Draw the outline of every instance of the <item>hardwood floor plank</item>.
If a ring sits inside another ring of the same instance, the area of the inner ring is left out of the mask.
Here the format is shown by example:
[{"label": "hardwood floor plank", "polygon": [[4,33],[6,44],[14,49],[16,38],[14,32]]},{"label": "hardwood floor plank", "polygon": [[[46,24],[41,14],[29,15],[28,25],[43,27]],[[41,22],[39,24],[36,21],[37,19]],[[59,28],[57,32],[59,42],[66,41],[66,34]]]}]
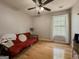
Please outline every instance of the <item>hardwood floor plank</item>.
[{"label": "hardwood floor plank", "polygon": [[65,53],[64,54],[64,59],[72,59],[72,48],[69,46],[64,44],[60,44],[48,42],[39,42],[41,41],[38,42],[29,48],[28,50],[26,49],[22,52],[20,53],[22,54],[17,54],[19,55],[13,58],[14,59],[53,59],[54,55],[53,50],[54,48],[58,48],[63,49]]}]

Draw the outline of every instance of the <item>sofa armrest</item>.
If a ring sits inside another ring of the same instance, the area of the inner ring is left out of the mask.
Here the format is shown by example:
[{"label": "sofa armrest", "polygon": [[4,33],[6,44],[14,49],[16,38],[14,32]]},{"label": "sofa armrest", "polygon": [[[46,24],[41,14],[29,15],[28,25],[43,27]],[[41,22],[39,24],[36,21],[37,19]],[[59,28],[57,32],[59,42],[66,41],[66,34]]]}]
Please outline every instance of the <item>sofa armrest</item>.
[{"label": "sofa armrest", "polygon": [[38,35],[31,35],[31,38],[37,39],[38,41]]}]

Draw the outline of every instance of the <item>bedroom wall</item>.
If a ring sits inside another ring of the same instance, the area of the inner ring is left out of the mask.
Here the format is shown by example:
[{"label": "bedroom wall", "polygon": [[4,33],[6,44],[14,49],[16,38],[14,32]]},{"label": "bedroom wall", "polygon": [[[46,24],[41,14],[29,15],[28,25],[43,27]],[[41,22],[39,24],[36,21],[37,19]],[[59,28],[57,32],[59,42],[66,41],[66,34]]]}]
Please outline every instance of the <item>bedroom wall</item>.
[{"label": "bedroom wall", "polygon": [[22,12],[17,11],[12,9],[6,5],[0,2],[0,34],[7,33],[15,33],[28,32],[30,27],[31,27],[32,23],[31,19],[32,19],[29,15],[21,13]]},{"label": "bedroom wall", "polygon": [[50,34],[52,34],[51,31],[52,33],[51,26],[52,28],[52,23],[53,15],[55,15],[64,14],[69,12],[69,10],[64,10],[66,11],[62,11],[49,14],[42,15],[34,17],[33,22],[33,27],[35,28],[35,32],[41,37],[46,39],[47,38],[48,39],[49,37],[50,39],[52,35]]},{"label": "bedroom wall", "polygon": [[50,15],[40,15],[42,16],[38,16],[34,17],[33,23],[33,27],[34,27],[36,33],[42,38],[49,38],[50,34],[50,28],[52,16]]},{"label": "bedroom wall", "polygon": [[79,33],[79,14],[78,16],[79,10],[79,0],[72,8],[72,12],[71,10],[72,16],[72,40],[74,38],[74,34],[77,33]]}]

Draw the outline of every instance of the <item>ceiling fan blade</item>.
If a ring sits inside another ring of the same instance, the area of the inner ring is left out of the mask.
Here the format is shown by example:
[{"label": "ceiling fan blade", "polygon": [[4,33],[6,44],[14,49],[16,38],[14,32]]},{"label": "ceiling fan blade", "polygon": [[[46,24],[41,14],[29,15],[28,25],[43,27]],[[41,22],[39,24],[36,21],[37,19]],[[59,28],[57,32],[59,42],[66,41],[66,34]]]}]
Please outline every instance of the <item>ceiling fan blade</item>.
[{"label": "ceiling fan blade", "polygon": [[35,3],[36,3],[36,0],[31,0]]},{"label": "ceiling fan blade", "polygon": [[52,10],[46,7],[42,7],[46,10],[49,11],[50,11]]},{"label": "ceiling fan blade", "polygon": [[39,4],[41,5],[42,4],[42,0],[38,0]]},{"label": "ceiling fan blade", "polygon": [[53,1],[54,0],[47,0],[42,4],[45,5]]},{"label": "ceiling fan blade", "polygon": [[33,8],[28,8],[28,10],[35,9],[37,7],[31,7]]}]

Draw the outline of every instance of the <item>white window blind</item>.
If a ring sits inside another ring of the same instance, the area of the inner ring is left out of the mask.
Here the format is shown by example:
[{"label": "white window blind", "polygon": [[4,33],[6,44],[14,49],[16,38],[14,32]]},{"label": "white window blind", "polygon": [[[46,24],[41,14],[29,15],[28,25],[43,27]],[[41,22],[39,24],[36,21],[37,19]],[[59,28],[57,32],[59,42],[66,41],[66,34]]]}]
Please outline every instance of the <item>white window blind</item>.
[{"label": "white window blind", "polygon": [[59,36],[57,37],[61,36],[59,37],[64,37],[66,42],[68,42],[69,38],[69,27],[68,18],[68,14],[62,14],[64,15],[59,15],[53,16],[52,21],[53,19],[52,24],[52,32],[53,38]]},{"label": "white window blind", "polygon": [[62,15],[58,16],[54,16],[53,21],[53,31],[54,37],[55,35],[58,36],[65,36],[66,32],[66,17],[65,17]]}]

